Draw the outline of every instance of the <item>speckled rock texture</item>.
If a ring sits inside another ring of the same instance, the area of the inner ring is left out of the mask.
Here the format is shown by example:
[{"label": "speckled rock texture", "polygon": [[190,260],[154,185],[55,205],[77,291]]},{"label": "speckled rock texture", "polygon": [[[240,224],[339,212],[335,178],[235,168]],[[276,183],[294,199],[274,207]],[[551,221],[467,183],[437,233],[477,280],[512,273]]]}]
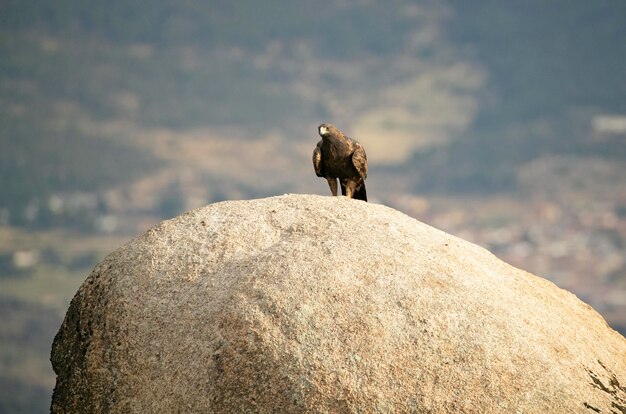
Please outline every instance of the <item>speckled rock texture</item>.
[{"label": "speckled rock texture", "polygon": [[119,249],[98,264],[74,297],[52,348],[52,361],[57,378],[51,409],[55,413],[569,413],[626,413],[626,339],[608,327],[600,315],[573,295],[545,280],[512,267],[479,247],[426,225],[388,207],[340,197],[287,195],[265,199],[217,203],[162,223]]}]

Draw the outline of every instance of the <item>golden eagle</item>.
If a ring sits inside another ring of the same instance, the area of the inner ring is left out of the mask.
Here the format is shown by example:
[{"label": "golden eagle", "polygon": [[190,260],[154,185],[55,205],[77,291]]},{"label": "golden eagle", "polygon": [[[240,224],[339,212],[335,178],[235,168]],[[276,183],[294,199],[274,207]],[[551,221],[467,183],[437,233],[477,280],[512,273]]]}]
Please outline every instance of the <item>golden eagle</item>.
[{"label": "golden eagle", "polygon": [[318,143],[313,153],[313,164],[317,176],[326,178],[333,196],[337,196],[337,179],[339,179],[342,195],[352,198],[367,201],[366,189],[364,181],[367,177],[368,164],[365,151],[361,144],[345,135],[333,125],[325,123],[318,127],[319,135],[323,138]]}]

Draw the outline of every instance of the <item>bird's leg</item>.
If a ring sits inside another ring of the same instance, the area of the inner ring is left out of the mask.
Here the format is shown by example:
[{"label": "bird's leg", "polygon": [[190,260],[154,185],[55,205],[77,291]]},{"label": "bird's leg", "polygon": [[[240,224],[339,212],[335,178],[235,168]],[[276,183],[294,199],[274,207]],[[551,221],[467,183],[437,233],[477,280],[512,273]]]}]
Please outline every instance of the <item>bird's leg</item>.
[{"label": "bird's leg", "polygon": [[341,181],[342,195],[352,199],[355,191],[355,184],[349,180],[343,180]]},{"label": "bird's leg", "polygon": [[354,190],[351,185],[347,185],[345,188],[345,193],[344,195],[349,198],[353,198],[354,192]]},{"label": "bird's leg", "polygon": [[331,192],[333,196],[337,196],[337,190],[338,188],[337,183],[337,179],[335,178],[331,178],[327,177],[327,179]]}]

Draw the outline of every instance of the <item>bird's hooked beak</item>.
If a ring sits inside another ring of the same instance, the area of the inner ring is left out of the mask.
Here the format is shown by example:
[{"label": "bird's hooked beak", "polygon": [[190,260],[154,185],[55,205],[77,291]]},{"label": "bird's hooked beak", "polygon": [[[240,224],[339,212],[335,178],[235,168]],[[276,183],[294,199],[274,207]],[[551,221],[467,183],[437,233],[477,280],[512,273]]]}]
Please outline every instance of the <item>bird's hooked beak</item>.
[{"label": "bird's hooked beak", "polygon": [[319,128],[319,134],[322,136],[327,135],[329,132],[328,128],[324,125],[321,125]]}]

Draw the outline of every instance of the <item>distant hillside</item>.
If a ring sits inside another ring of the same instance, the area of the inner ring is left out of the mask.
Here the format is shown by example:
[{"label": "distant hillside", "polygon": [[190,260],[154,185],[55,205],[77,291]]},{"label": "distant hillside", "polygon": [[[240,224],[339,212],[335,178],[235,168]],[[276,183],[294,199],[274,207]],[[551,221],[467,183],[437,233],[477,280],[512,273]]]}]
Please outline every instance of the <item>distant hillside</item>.
[{"label": "distant hillside", "polygon": [[[291,87],[304,73],[292,73],[288,61],[300,58],[315,59],[307,63],[312,66],[373,56],[378,60],[395,54],[406,48],[407,36],[415,23],[415,16],[403,17],[403,11],[383,5],[349,6],[330,0],[316,3],[272,1],[260,5],[256,2],[192,1],[181,3],[164,0],[127,3],[119,0],[100,5],[88,5],[75,0],[64,0],[53,4],[42,4],[36,1],[14,2],[5,7],[1,18],[3,38],[2,53],[9,57],[0,68],[0,76],[5,79],[3,95],[15,105],[35,99],[66,100],[80,104],[82,109],[97,117],[121,117],[146,124],[184,128],[210,124],[234,124],[248,126],[268,126],[287,116],[316,119],[329,115],[320,101],[305,99]],[[408,3],[397,1],[397,5],[406,7]],[[353,76],[360,76],[355,66]],[[272,62],[272,57],[283,62]],[[33,87],[24,88],[26,82]]]},{"label": "distant hillside", "polygon": [[626,54],[623,49],[626,44],[626,4],[607,1],[528,1],[518,4],[488,0],[468,3],[460,0],[449,0],[454,16],[446,27],[453,41],[466,56],[485,66],[488,74],[481,107],[472,126],[447,147],[416,154],[413,164],[420,178],[416,188],[448,191],[499,190],[515,188],[517,167],[522,164],[541,155],[556,154],[597,155],[626,160],[626,135],[597,137],[592,129],[593,117],[602,114],[626,114]]},{"label": "distant hillside", "polygon": [[[450,56],[450,48],[440,30],[445,14],[442,6],[397,0],[392,4],[351,4],[329,0],[319,3],[271,1],[260,5],[255,2],[196,1],[172,2],[168,0],[127,2],[117,0],[100,5],[68,0],[47,4],[29,0],[5,4],[0,19],[0,110],[2,127],[0,180],[8,185],[0,187],[0,209],[8,209],[11,223],[20,224],[27,206],[58,192],[87,191],[98,192],[113,185],[129,184],[161,166],[148,138],[139,142],[136,136],[158,135],[162,129],[176,142],[190,129],[236,128],[236,134],[224,133],[218,138],[227,143],[234,135],[257,141],[269,133],[281,136],[280,148],[315,137],[314,127],[324,119],[336,122],[367,139],[374,160],[384,158],[391,147],[396,149],[395,157],[405,158],[419,140],[437,139],[460,129],[471,117],[472,103],[466,100],[480,77],[472,75]],[[381,129],[399,133],[393,146],[378,143]],[[220,181],[233,188],[254,187],[223,176]],[[232,164],[240,165],[255,154],[244,153]],[[180,150],[174,143],[168,153]],[[437,121],[430,119],[430,113],[437,113]],[[431,110],[425,103],[438,102]]]},{"label": "distant hillside", "polygon": [[[166,0],[86,4],[73,0],[45,4],[28,0],[5,4],[0,19],[0,80],[1,168],[0,209],[9,209],[11,221],[17,224],[29,202],[56,192],[97,191],[134,181],[162,166],[147,138],[139,144],[136,135],[149,136],[163,130],[175,141],[192,129],[237,128],[206,138],[226,143],[235,136],[260,141],[273,133],[273,143],[287,154],[302,153],[300,146],[316,139],[313,127],[323,120],[335,122],[365,143],[372,165],[399,166],[396,176],[409,187],[421,191],[496,191],[514,188],[518,166],[545,153],[577,153],[626,158],[625,139],[611,136],[600,144],[588,140],[593,115],[626,112],[625,54],[618,51],[626,41],[626,6],[620,3],[582,1],[526,2],[522,5],[485,0],[469,3],[456,0],[437,2],[350,3],[331,0],[316,3],[272,1],[266,2],[187,1],[182,3]],[[235,182],[229,177],[219,177],[223,187],[251,188],[250,183]],[[254,154],[244,153],[233,164],[247,164]],[[168,152],[180,150],[175,144]]]},{"label": "distant hillside", "polygon": [[16,119],[7,120],[7,114],[0,114],[0,121],[4,125],[0,140],[0,180],[2,184],[0,191],[0,209],[6,208],[13,224],[24,224],[27,220],[26,206],[45,205],[49,196],[61,192],[78,192],[95,193],[113,184],[128,181],[155,169],[156,161],[152,155],[126,143],[111,140],[97,134],[92,135],[77,130],[71,126],[58,128],[49,125],[49,120],[42,120],[40,124],[36,120]]}]

